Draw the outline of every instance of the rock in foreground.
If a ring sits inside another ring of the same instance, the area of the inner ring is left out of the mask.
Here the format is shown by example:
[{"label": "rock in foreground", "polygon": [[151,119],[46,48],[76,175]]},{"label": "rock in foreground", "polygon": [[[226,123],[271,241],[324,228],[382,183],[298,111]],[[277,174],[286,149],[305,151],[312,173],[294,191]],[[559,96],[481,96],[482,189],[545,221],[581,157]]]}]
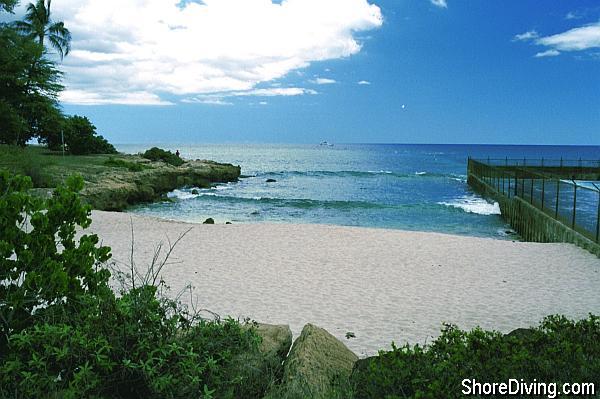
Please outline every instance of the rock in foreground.
[{"label": "rock in foreground", "polygon": [[324,398],[332,396],[332,391],[339,387],[339,383],[347,380],[358,357],[352,352],[340,341],[325,330],[311,324],[306,324],[303,329],[300,336],[295,341],[288,357],[284,363],[284,372],[281,385],[272,391],[267,397],[272,398],[280,397],[293,398]]}]

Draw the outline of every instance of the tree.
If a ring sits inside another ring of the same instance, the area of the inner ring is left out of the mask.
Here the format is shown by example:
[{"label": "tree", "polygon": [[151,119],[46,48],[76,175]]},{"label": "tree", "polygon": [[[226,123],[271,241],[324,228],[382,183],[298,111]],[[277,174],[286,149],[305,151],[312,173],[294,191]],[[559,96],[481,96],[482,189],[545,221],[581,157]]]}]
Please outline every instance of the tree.
[{"label": "tree", "polygon": [[11,13],[12,13],[15,6],[18,2],[17,0],[0,0],[0,11],[5,11]]},{"label": "tree", "polygon": [[46,36],[51,45],[59,54],[62,60],[70,51],[71,34],[65,26],[63,22],[53,22],[50,16],[50,12],[51,0],[38,0],[35,4],[31,3],[27,6],[27,10],[24,21],[18,21],[14,24],[20,31],[32,37],[37,39],[39,44],[43,46]]},{"label": "tree", "polygon": [[88,118],[75,115],[66,118],[64,126],[64,137],[66,145],[70,153],[75,155],[98,154],[112,154],[117,152],[115,148],[103,137],[96,134],[96,127],[90,122]]},{"label": "tree", "polygon": [[60,84],[61,72],[57,70],[55,64],[43,57],[43,47],[32,38],[19,34],[14,28],[8,25],[0,25],[0,99],[3,116],[0,120],[0,143],[23,145],[32,137],[47,134],[51,125],[44,123],[50,111],[54,115],[57,111],[57,96],[62,88]]}]

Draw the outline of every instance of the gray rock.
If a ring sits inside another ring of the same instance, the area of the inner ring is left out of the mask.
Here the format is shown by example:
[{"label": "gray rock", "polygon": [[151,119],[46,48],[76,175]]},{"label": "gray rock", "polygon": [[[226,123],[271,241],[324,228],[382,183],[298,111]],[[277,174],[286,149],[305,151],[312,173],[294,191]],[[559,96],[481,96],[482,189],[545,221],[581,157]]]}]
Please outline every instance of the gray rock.
[{"label": "gray rock", "polygon": [[330,397],[334,388],[338,394],[348,379],[356,362],[359,358],[340,341],[325,330],[311,324],[306,324],[303,329],[301,334],[295,341],[288,357],[284,363],[284,371],[281,385],[269,393],[267,397],[272,398],[280,396],[294,398],[298,397],[325,398]]},{"label": "gray rock", "polygon": [[283,373],[283,362],[287,355],[292,344],[292,333],[288,325],[274,325],[255,323],[250,323],[242,327],[246,329],[253,329],[261,339],[258,350],[242,354],[233,362],[236,368],[233,375],[241,376],[245,382],[238,392],[234,392],[234,397],[263,397],[265,393],[271,386],[275,382],[280,380]]}]

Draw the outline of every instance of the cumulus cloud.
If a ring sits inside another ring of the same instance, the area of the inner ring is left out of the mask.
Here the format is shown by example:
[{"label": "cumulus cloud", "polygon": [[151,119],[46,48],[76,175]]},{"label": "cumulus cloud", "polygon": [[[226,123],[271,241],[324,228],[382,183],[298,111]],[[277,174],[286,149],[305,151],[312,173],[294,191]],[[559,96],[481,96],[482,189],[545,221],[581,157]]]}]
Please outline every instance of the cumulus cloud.
[{"label": "cumulus cloud", "polygon": [[336,80],[327,78],[318,78],[311,80],[310,83],[321,85],[332,84],[337,83]]},{"label": "cumulus cloud", "polygon": [[165,104],[164,95],[182,97],[231,91],[251,93],[260,83],[273,81],[309,65],[313,62],[343,58],[358,53],[362,45],[356,37],[356,33],[381,27],[383,21],[380,8],[366,0],[286,0],[279,2],[268,0],[205,0],[201,2],[182,2],[178,0],[56,0],[52,3],[55,20],[64,20],[73,35],[72,51],[64,63],[67,91],[63,92],[62,100],[69,103]]},{"label": "cumulus cloud", "polygon": [[600,48],[600,21],[598,22],[570,29],[564,32],[548,36],[541,36],[535,31],[531,31],[515,36],[513,40],[526,41],[530,41],[537,45],[546,47],[546,50],[536,53],[534,57],[542,57],[557,56],[562,52],[581,51]]},{"label": "cumulus cloud", "polygon": [[371,83],[371,82],[364,80],[360,80],[362,81],[358,81],[357,84],[360,85],[370,85]]},{"label": "cumulus cloud", "polygon": [[447,8],[447,1],[445,0],[430,0],[431,4],[432,4],[438,7],[443,8]]}]

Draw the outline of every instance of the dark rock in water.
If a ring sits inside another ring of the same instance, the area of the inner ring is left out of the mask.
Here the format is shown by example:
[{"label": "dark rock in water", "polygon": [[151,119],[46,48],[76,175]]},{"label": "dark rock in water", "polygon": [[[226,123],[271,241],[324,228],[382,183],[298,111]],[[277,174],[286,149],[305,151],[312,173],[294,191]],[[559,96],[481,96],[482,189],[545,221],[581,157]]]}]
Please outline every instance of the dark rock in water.
[{"label": "dark rock in water", "polygon": [[270,178],[265,181],[268,183],[278,182],[277,181],[277,180]]},{"label": "dark rock in water", "polygon": [[251,215],[259,215],[260,213],[260,211],[254,211],[249,214]]},{"label": "dark rock in water", "polygon": [[214,219],[212,218],[208,218],[202,223],[205,224],[215,224]]},{"label": "dark rock in water", "polygon": [[197,189],[193,189],[191,192],[192,195],[199,195],[199,191]]},{"label": "dark rock in water", "polygon": [[231,224],[233,223],[228,221],[224,224],[232,225]]}]

